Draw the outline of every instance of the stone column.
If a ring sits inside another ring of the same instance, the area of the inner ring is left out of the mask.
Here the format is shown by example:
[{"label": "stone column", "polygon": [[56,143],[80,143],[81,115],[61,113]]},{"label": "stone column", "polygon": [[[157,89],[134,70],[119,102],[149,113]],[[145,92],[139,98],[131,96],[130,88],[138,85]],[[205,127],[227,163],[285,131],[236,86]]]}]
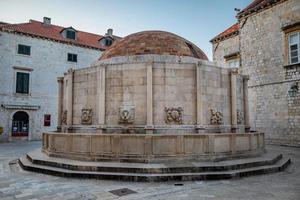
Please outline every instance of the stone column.
[{"label": "stone column", "polygon": [[105,72],[105,66],[100,66],[98,74],[97,89],[98,87],[98,108],[99,106],[98,115],[98,120],[99,128],[97,132],[100,133],[102,133],[105,128],[105,102],[106,86],[106,82],[105,77],[106,79]]},{"label": "stone column", "polygon": [[233,69],[231,72],[231,120],[232,132],[236,132],[237,130],[237,81],[238,69]]},{"label": "stone column", "polygon": [[197,133],[204,133],[205,129],[203,126],[203,117],[202,113],[203,111],[202,94],[202,75],[201,62],[198,62],[197,66],[196,64],[196,105],[197,109],[196,114],[196,129]]},{"label": "stone column", "polygon": [[244,76],[243,79],[243,88],[244,104],[244,119],[245,127],[245,131],[248,132],[250,131],[250,127],[249,112],[249,105],[248,88],[248,84],[249,76]]},{"label": "stone column", "polygon": [[57,129],[59,130],[61,129],[62,121],[62,110],[63,94],[63,83],[64,79],[63,77],[59,77],[57,78],[58,84],[58,114],[57,121],[58,119],[57,125],[58,125]]},{"label": "stone column", "polygon": [[67,128],[70,129],[72,125],[73,121],[73,81],[74,71],[72,68],[68,70],[67,79],[67,100],[66,104],[67,110]]},{"label": "stone column", "polygon": [[153,134],[153,98],[153,63],[150,63],[146,65],[147,69],[147,75],[146,73],[147,83],[147,123],[145,129],[147,134]]}]

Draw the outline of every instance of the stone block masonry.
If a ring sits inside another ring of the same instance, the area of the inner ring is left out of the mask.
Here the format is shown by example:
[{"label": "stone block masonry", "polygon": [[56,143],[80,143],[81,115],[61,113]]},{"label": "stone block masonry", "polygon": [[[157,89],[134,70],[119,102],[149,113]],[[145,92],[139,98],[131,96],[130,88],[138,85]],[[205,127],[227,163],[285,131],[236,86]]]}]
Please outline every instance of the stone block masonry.
[{"label": "stone block masonry", "polygon": [[283,2],[263,11],[250,16],[244,21],[242,20],[243,25],[240,29],[240,36],[241,72],[249,76],[249,94],[251,125],[256,130],[262,131],[266,133],[266,141],[270,143],[282,144],[296,146],[300,146],[300,123],[299,96],[298,92],[292,93],[291,88],[299,82],[298,67],[284,67],[287,65],[286,44],[286,36],[282,28],[285,24],[290,24],[300,20],[300,3],[296,0],[289,0]]},{"label": "stone block masonry", "polygon": [[252,130],[265,132],[266,136],[266,142],[270,143],[296,146],[300,146],[300,114],[299,110],[300,76],[300,64],[289,65],[288,44],[288,34],[286,27],[293,27],[293,31],[300,31],[296,26],[291,26],[300,22],[300,4],[299,0],[287,0],[281,1],[273,2],[268,6],[243,17],[238,18],[239,22],[238,34],[219,41],[213,41],[213,58],[216,63],[221,66],[226,65],[226,55],[234,52],[239,52],[240,65],[240,69],[241,74],[249,76],[248,88],[249,88],[250,125]]}]

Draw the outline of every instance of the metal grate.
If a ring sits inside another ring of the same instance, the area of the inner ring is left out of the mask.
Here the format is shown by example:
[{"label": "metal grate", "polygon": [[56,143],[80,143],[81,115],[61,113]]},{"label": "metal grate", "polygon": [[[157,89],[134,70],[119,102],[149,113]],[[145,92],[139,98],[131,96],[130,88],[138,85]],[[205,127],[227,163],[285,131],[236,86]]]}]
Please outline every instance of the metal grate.
[{"label": "metal grate", "polygon": [[118,196],[123,196],[136,193],[138,192],[131,190],[127,188],[120,188],[122,189],[118,189],[109,191],[111,193]]},{"label": "metal grate", "polygon": [[14,165],[18,163],[18,159],[14,159],[14,160],[9,161],[9,165]]}]

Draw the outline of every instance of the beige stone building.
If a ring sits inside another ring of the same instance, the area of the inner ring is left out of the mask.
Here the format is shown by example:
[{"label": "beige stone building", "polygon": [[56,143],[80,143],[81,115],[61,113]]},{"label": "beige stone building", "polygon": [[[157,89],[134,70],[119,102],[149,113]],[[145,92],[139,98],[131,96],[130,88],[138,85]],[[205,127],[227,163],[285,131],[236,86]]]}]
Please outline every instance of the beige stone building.
[{"label": "beige stone building", "polygon": [[100,54],[118,37],[112,35],[112,28],[104,35],[99,35],[78,30],[72,27],[64,27],[53,24],[50,18],[44,17],[42,21],[30,20],[29,22],[17,24],[0,23],[0,142],[23,139],[28,140],[39,140],[42,136],[42,132],[56,130],[57,124],[57,78],[70,68],[76,69],[89,66],[98,59]]},{"label": "beige stone building", "polygon": [[221,66],[226,65],[229,67],[239,67],[241,73],[245,75],[249,75],[249,81],[250,123],[252,130],[258,130],[266,133],[266,140],[271,143],[300,146],[300,91],[299,87],[300,73],[300,0],[255,0],[247,7],[236,15],[238,22],[211,40],[213,47],[213,60]]}]

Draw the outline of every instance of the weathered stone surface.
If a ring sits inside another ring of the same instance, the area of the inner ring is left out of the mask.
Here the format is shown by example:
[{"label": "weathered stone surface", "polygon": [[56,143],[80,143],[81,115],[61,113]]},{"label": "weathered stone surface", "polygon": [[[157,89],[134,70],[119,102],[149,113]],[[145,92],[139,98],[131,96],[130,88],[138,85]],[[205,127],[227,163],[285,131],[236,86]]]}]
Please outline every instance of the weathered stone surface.
[{"label": "weathered stone surface", "polygon": [[[74,81],[73,86],[73,99],[72,114],[73,132],[83,132],[84,128],[81,121],[82,109],[89,108],[93,108],[92,116],[93,122],[87,128],[106,125],[102,130],[108,133],[122,133],[121,128],[125,128],[124,131],[134,133],[145,133],[145,126],[153,126],[154,133],[196,133],[196,124],[206,128],[208,132],[228,132],[231,127],[231,106],[236,104],[237,109],[243,112],[244,108],[244,94],[243,89],[244,81],[244,77],[237,74],[237,78],[233,80],[236,84],[236,99],[234,102],[231,96],[231,70],[218,67],[213,63],[197,59],[182,57],[187,62],[181,62],[177,61],[175,56],[145,55],[141,55],[138,61],[129,56],[125,61],[119,57],[104,60],[96,63],[94,67],[87,68],[74,71],[73,76]],[[165,108],[180,108],[182,109],[179,121],[170,123],[166,119]],[[222,123],[211,123],[211,116],[204,113],[210,113],[212,109],[222,112]],[[130,123],[120,119],[121,109],[126,109],[132,110]],[[70,99],[66,93],[62,97],[62,109],[66,109]],[[147,90],[149,76],[151,76],[151,89]],[[148,113],[151,113],[152,120],[148,119],[152,124],[147,124]],[[237,128],[243,130],[245,125],[242,121]],[[151,95],[152,106],[148,108],[147,104]],[[201,104],[202,108],[197,115],[197,104]],[[64,77],[65,83],[69,82],[69,74]],[[197,87],[203,92],[197,97]],[[180,125],[181,130],[175,130],[174,125]],[[68,92],[68,85],[64,84],[64,90]],[[148,68],[151,68],[152,75],[148,75]],[[199,68],[200,75],[196,76],[197,68]],[[100,111],[101,104],[104,109],[106,111]],[[103,116],[103,121],[100,122],[100,116]],[[197,121],[197,117],[201,117],[201,121]],[[105,69],[105,73],[99,72]],[[74,127],[81,127],[80,130]],[[101,97],[103,100],[100,104]]]},{"label": "weathered stone surface", "polygon": [[[44,133],[43,140],[43,151],[50,156],[92,161],[111,160],[126,162],[126,161],[135,162],[147,162],[145,163],[189,160],[194,160],[203,161],[219,159],[223,159],[254,155],[261,155],[264,151],[264,133],[244,133],[240,134],[236,133],[229,133],[215,134],[211,133],[205,134],[184,134],[180,133],[166,134],[98,134],[88,133],[82,134],[66,133]],[[257,142],[252,142],[254,140]]]},{"label": "weathered stone surface", "polygon": [[[89,199],[93,200],[100,199],[118,199],[119,197],[112,194],[109,191],[126,187],[138,192],[121,198],[122,199],[141,199],[156,200],[159,198],[167,200],[192,199],[190,200],[207,199],[215,200],[226,199],[233,199],[246,200],[253,199],[268,200],[297,199],[300,195],[299,185],[300,171],[299,164],[300,166],[300,149],[280,146],[267,146],[267,153],[283,154],[283,158],[289,156],[292,160],[292,164],[284,171],[280,173],[256,176],[238,179],[215,181],[190,181],[180,182],[183,186],[174,186],[174,183],[178,183],[178,179],[173,182],[127,182],[116,180],[92,180],[76,178],[69,178],[45,175],[22,170],[18,165],[9,166],[9,162],[12,158],[16,158],[24,155],[24,152],[29,152],[34,150],[41,146],[41,142],[13,142],[11,143],[2,143],[0,146],[1,157],[0,162],[0,199],[46,199],[50,200],[71,199]],[[137,168],[136,164],[128,163],[125,169],[129,173],[131,168]],[[121,170],[120,166],[125,164],[116,162],[113,165],[116,171]],[[73,164],[80,166],[79,161],[72,160],[64,165]],[[191,172],[197,168],[202,168],[195,163],[192,167],[188,168]],[[156,164],[152,167],[158,167],[154,171],[158,168],[170,169],[160,164]],[[233,163],[233,161],[224,161],[225,167]],[[146,164],[141,164],[143,168],[138,172],[153,171],[151,170],[143,170]],[[16,198],[15,195],[22,195],[27,197]],[[257,161],[257,158],[252,158],[250,162]],[[104,163],[104,170],[109,163]],[[173,172],[179,169],[175,167]],[[270,160],[267,156],[266,160]],[[139,170],[133,169],[137,172]]]},{"label": "weathered stone surface", "polygon": [[[298,0],[288,0],[276,3],[271,6],[254,13],[239,21],[239,35],[224,40],[218,43],[213,44],[214,54],[213,59],[218,65],[223,66],[225,62],[224,54],[238,50],[240,54],[241,73],[249,76],[249,90],[250,124],[252,130],[261,131],[266,133],[266,140],[271,143],[291,145],[294,146],[300,146],[300,133],[299,90],[292,90],[300,79],[300,69],[299,64],[289,65],[288,59],[287,40],[287,35],[282,28],[300,21],[300,4]],[[242,99],[238,99],[238,106],[242,101]]]}]

